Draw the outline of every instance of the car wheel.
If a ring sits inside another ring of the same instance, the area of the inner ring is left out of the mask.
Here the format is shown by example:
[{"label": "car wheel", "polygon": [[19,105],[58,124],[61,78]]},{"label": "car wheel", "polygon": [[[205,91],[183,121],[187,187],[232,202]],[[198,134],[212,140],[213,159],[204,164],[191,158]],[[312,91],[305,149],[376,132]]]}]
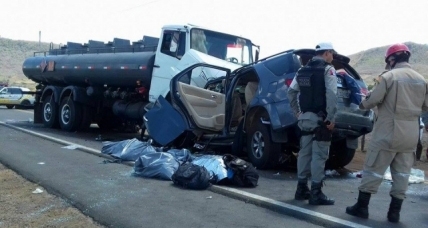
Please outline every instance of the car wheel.
[{"label": "car wheel", "polygon": [[248,156],[253,165],[259,169],[263,169],[272,168],[276,166],[279,162],[279,158],[281,150],[281,145],[277,143],[272,142],[270,135],[269,129],[269,125],[266,125],[257,120],[249,127],[247,134],[247,148]]},{"label": "car wheel", "polygon": [[80,126],[81,122],[82,114],[81,105],[72,100],[71,98],[67,96],[62,99],[60,106],[59,119],[60,128],[66,131],[73,131],[77,129]]},{"label": "car wheel", "polygon": [[6,105],[7,109],[13,109],[14,107],[14,105]]},{"label": "car wheel", "polygon": [[343,139],[332,143],[330,147],[329,156],[328,161],[327,159],[325,168],[328,169],[334,169],[341,168],[347,165],[351,162],[354,157],[356,149],[347,148],[346,139]]},{"label": "car wheel", "polygon": [[19,106],[21,109],[27,109],[31,107],[31,102],[28,100],[23,100]]},{"label": "car wheel", "polygon": [[89,129],[92,122],[92,118],[93,116],[94,110],[92,107],[84,105],[83,107],[82,105],[82,118],[80,126],[79,126],[78,130],[82,131],[86,131]]},{"label": "car wheel", "polygon": [[58,109],[57,104],[54,99],[53,95],[52,95],[44,98],[43,103],[43,123],[45,127],[54,128],[58,127],[59,126],[58,119],[58,113],[57,115]]}]

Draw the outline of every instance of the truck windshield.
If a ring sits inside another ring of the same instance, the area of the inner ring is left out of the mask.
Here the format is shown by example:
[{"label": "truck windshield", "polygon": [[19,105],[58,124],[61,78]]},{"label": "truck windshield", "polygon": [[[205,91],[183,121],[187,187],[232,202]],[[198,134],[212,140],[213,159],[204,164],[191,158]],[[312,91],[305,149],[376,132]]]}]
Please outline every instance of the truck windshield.
[{"label": "truck windshield", "polygon": [[237,64],[244,65],[249,64],[253,62],[251,41],[246,39],[231,35],[207,30],[193,28],[191,31],[191,43],[190,48],[217,58],[232,62]]}]

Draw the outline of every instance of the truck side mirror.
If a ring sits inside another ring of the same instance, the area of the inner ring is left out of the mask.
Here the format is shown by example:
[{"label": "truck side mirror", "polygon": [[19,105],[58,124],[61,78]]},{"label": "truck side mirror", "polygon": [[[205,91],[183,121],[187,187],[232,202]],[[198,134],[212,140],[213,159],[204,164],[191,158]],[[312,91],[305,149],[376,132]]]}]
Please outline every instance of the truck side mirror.
[{"label": "truck side mirror", "polygon": [[256,50],[255,57],[255,61],[258,61],[259,59],[259,50]]}]

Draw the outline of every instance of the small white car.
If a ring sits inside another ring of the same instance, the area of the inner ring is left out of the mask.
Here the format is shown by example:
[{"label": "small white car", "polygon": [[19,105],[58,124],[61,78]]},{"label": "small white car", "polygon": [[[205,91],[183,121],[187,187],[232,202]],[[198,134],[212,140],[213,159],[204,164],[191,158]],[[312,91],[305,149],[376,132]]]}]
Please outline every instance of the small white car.
[{"label": "small white car", "polygon": [[26,94],[26,93],[31,91],[27,88],[21,87],[4,87],[0,89],[0,106],[3,105],[7,107],[9,109],[11,109],[15,107],[21,107],[26,108],[33,107],[35,100],[34,96],[30,94]]}]

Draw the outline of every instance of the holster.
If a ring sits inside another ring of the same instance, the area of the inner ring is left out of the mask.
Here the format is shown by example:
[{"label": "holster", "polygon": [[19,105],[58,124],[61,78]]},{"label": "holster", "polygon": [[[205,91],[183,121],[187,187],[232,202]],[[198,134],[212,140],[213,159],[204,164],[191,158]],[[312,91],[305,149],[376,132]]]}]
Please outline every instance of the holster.
[{"label": "holster", "polygon": [[325,126],[320,126],[314,129],[314,140],[317,141],[331,141],[332,139],[332,131],[331,131]]}]

